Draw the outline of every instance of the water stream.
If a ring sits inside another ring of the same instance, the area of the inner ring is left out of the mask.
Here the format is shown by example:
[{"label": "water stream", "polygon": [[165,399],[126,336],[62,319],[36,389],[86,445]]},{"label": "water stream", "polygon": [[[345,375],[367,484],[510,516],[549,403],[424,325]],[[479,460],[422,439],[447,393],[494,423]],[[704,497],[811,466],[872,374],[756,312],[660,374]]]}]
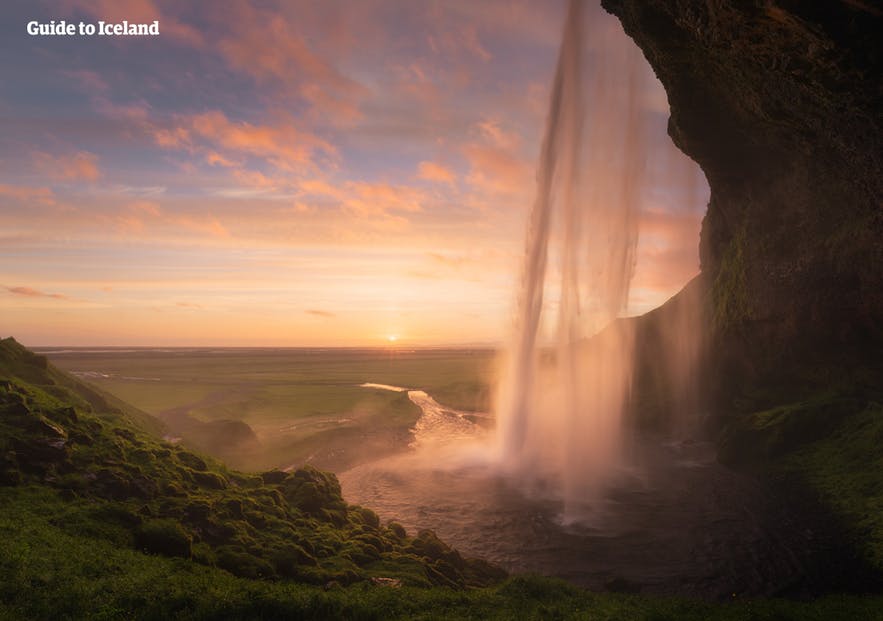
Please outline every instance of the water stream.
[{"label": "water stream", "polygon": [[586,587],[721,598],[751,594],[774,594],[800,583],[814,557],[813,534],[782,501],[755,482],[716,463],[711,446],[700,442],[644,442],[635,458],[639,466],[630,471],[622,471],[596,502],[603,506],[591,525],[562,523],[563,500],[556,494],[526,493],[488,459],[489,430],[468,420],[472,414],[443,407],[422,390],[408,390],[408,395],[423,411],[412,431],[415,439],[407,452],[353,468],[338,475],[347,501],[373,508],[384,521],[397,520],[413,534],[427,527],[466,555],[488,559],[513,572],[533,572],[560,577]]}]

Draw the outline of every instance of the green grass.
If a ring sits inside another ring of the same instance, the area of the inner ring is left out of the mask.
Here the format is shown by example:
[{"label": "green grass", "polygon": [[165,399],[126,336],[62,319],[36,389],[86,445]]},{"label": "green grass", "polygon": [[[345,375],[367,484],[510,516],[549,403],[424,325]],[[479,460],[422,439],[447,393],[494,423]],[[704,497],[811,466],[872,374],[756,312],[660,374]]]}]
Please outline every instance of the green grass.
[{"label": "green grass", "polygon": [[572,619],[621,621],[706,620],[868,620],[883,619],[883,599],[834,596],[810,602],[778,600],[747,600],[719,604],[679,599],[591,593],[558,580],[526,576],[514,577],[496,587],[468,590],[411,587],[389,588],[366,582],[326,589],[299,583],[247,579],[190,561],[143,553],[117,545],[101,534],[83,535],[54,515],[68,517],[70,510],[52,489],[29,487],[0,490],[0,619],[107,619],[350,619],[355,620],[418,619]]},{"label": "green grass", "polygon": [[842,389],[812,396],[802,400],[744,415],[727,432],[722,442],[721,456],[724,461],[749,469],[767,478],[780,479],[790,486],[801,488],[832,513],[846,533],[850,544],[870,567],[883,577],[883,407],[874,395]]},{"label": "green grass", "polygon": [[[465,559],[426,532],[410,538],[381,524],[372,511],[344,502],[335,476],[306,466],[289,473],[277,471],[250,476],[161,440],[143,430],[123,412],[96,398],[89,404],[82,395],[91,396],[91,388],[64,376],[10,339],[0,341],[0,485],[17,488],[34,484],[52,488],[69,500],[64,506],[51,510],[56,526],[73,534],[107,540],[121,546],[187,558],[208,566],[217,566],[240,576],[275,580],[288,578],[320,585],[333,580],[342,584],[392,574],[407,584],[459,586],[485,584],[500,579],[504,572],[481,561]],[[6,504],[15,505],[15,491],[8,492]],[[426,540],[438,543],[427,548]]]},{"label": "green grass", "polygon": [[192,446],[219,456],[235,467],[250,470],[282,467],[307,461],[325,469],[340,470],[406,447],[408,431],[419,416],[419,409],[398,393],[359,387],[368,382],[423,389],[447,406],[461,410],[488,410],[495,354],[487,350],[303,350],[293,349],[271,350],[229,349],[225,350],[115,351],[99,353],[76,352],[52,356],[53,363],[68,371],[101,373],[107,377],[90,376],[86,379],[97,388],[154,416],[181,407],[193,418],[206,422],[226,419],[243,421],[255,431],[261,445],[228,447],[194,436],[197,430],[180,433]]},{"label": "green grass", "polygon": [[849,526],[857,548],[863,551],[868,562],[883,574],[883,405],[873,402],[853,413],[840,423],[832,433],[796,451],[784,460],[784,467],[790,472],[802,478]]}]

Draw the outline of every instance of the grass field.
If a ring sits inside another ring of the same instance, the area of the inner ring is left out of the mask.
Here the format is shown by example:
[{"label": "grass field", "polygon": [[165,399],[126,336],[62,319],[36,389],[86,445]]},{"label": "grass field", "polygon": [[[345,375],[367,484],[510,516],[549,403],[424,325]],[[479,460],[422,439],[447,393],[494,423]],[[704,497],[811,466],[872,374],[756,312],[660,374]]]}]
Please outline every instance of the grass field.
[{"label": "grass field", "polygon": [[[409,430],[420,414],[404,393],[360,387],[364,383],[378,383],[424,390],[445,405],[462,410],[488,410],[495,354],[489,350],[310,349],[101,349],[44,350],[56,366],[74,373],[101,389],[167,422],[171,435],[183,435],[185,443],[220,457],[235,467],[253,470],[307,463],[338,471],[408,446]],[[257,435],[257,442],[235,442],[218,430],[192,422],[242,421]]]}]

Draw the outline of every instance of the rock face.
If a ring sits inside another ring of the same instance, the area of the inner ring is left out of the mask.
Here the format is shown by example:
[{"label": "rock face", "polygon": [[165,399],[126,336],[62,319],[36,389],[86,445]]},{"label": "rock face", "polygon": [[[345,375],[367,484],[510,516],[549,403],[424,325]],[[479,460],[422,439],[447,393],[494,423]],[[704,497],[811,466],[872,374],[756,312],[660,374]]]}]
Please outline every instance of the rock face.
[{"label": "rock face", "polygon": [[667,91],[671,110],[669,133],[677,145],[702,166],[711,187],[711,198],[701,232],[700,256],[708,303],[708,328],[720,375],[742,383],[761,377],[781,376],[785,368],[805,379],[806,369],[823,364],[834,370],[877,363],[883,339],[883,179],[880,122],[883,109],[881,62],[883,8],[871,0],[829,2],[706,0],[603,0],[602,5],[620,19],[627,34],[638,43]]}]

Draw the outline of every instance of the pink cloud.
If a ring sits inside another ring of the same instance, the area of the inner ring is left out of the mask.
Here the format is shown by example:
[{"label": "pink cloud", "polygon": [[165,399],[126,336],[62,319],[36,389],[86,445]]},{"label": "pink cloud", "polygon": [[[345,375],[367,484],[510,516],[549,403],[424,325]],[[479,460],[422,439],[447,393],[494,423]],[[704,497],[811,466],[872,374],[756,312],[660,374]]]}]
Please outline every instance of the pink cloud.
[{"label": "pink cloud", "polygon": [[71,299],[65,295],[57,293],[48,293],[26,286],[14,286],[16,287],[3,286],[7,291],[13,294],[29,297],[34,297],[49,298],[65,300]]},{"label": "pink cloud", "polygon": [[241,2],[228,6],[226,17],[236,25],[226,36],[222,36],[218,46],[222,56],[233,69],[244,73],[260,83],[267,84],[282,92],[296,94],[311,105],[312,113],[316,116],[326,118],[337,124],[350,125],[362,117],[359,107],[360,100],[369,92],[364,86],[346,76],[313,49],[298,32],[298,22],[272,10],[259,10],[249,3]]},{"label": "pink cloud", "polygon": [[421,161],[418,166],[418,178],[429,181],[451,185],[455,183],[456,177],[453,171],[439,164],[428,161]]},{"label": "pink cloud", "polygon": [[54,179],[69,181],[83,180],[88,181],[95,181],[102,175],[98,167],[98,158],[95,154],[85,151],[80,151],[69,155],[54,155],[44,152],[35,152],[34,157],[37,168],[44,174]]},{"label": "pink cloud", "polygon": [[275,125],[257,125],[242,121],[231,120],[222,112],[217,110],[179,119],[178,126],[171,128],[155,128],[152,133],[155,142],[161,147],[203,151],[210,164],[232,165],[232,161],[227,152],[242,154],[262,158],[279,169],[291,172],[314,168],[316,157],[337,158],[337,152],[334,146],[312,133],[297,129],[292,121],[288,119]]},{"label": "pink cloud", "polygon": [[56,204],[55,196],[51,189],[43,187],[38,188],[23,186],[15,186],[0,184],[0,197],[4,197],[15,200],[28,203],[33,202],[37,202],[46,205],[51,206]]},{"label": "pink cloud", "polygon": [[508,195],[523,193],[529,188],[533,178],[530,163],[520,158],[508,150],[497,147],[477,144],[469,144],[462,149],[470,166],[470,172],[466,180],[472,185],[486,192]]}]

